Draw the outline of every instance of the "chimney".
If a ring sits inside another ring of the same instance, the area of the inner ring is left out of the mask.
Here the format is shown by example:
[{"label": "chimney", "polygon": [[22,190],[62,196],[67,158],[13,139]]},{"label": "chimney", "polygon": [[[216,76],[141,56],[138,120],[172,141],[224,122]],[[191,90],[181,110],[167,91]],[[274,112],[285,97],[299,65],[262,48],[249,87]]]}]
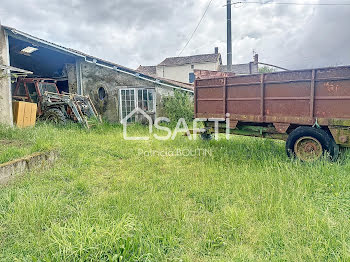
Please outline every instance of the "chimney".
[{"label": "chimney", "polygon": [[254,56],[254,64],[258,64],[259,62],[259,56],[260,55],[256,54]]},{"label": "chimney", "polygon": [[219,49],[220,48],[216,47],[215,47],[214,51],[215,49],[215,54],[218,54],[219,53]]}]

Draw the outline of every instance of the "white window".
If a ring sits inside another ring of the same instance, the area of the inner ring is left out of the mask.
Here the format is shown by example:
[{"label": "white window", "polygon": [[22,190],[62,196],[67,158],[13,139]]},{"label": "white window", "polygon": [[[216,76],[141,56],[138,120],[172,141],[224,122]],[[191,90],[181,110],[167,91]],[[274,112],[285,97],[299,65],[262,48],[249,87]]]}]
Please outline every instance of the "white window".
[{"label": "white window", "polygon": [[[120,91],[120,99],[121,119],[123,119],[135,109],[135,89],[123,89],[121,90]],[[135,116],[132,116],[128,121],[130,122],[134,122],[135,120]]]},{"label": "white window", "polygon": [[153,98],[154,90],[148,89],[139,89],[137,90],[138,94],[138,108],[139,108],[146,112],[150,113],[154,113],[154,100]]},{"label": "white window", "polygon": [[[120,114],[121,120],[131,113],[134,109],[138,108],[144,111],[149,114],[154,114],[156,111],[156,107],[155,90],[147,88],[130,88],[126,89],[120,89]],[[130,117],[127,122],[135,122],[135,116]]]}]

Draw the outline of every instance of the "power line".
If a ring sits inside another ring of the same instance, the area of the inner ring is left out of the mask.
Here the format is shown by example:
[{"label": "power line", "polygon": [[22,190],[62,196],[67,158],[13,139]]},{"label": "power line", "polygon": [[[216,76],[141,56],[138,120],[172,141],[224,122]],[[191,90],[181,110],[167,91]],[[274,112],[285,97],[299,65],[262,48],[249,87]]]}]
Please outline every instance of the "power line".
[{"label": "power line", "polygon": [[195,29],[191,35],[189,39],[186,44],[181,51],[178,56],[182,56],[181,55],[192,39],[198,29],[206,14],[213,0],[210,0],[208,3],[208,4],[200,20]]},{"label": "power line", "polygon": [[350,6],[350,3],[305,3],[287,2],[273,2],[275,1],[267,2],[258,2],[256,1],[252,2],[239,1],[235,2],[232,2],[232,5],[241,4],[258,4],[265,5],[269,4],[284,5],[292,5],[309,6]]}]

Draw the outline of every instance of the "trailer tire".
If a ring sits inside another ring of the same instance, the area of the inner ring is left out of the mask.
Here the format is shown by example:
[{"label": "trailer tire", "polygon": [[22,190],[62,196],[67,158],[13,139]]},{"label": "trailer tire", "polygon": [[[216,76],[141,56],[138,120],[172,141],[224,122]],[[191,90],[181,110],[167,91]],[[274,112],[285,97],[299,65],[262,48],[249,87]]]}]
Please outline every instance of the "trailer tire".
[{"label": "trailer tire", "polygon": [[286,144],[286,149],[287,155],[291,158],[296,158],[304,162],[309,162],[318,160],[324,155],[334,162],[337,159],[339,154],[339,146],[335,142],[332,136],[322,129],[310,127],[299,127],[293,131],[292,131],[288,137]]},{"label": "trailer tire", "polygon": [[46,113],[44,118],[45,120],[54,124],[65,125],[67,120],[63,112],[59,109],[55,108],[50,108],[52,109],[48,109]]}]

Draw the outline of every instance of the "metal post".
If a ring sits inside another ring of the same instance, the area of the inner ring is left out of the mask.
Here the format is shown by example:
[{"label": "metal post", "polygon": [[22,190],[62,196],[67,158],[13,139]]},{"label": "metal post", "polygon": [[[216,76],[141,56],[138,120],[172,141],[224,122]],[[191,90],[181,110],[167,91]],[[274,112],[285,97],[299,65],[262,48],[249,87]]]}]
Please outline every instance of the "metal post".
[{"label": "metal post", "polygon": [[83,95],[82,78],[81,62],[80,60],[76,60],[76,73],[77,89],[76,91],[78,95]]},{"label": "metal post", "polygon": [[227,71],[230,72],[232,71],[232,38],[231,19],[231,0],[227,0]]},{"label": "metal post", "polygon": [[311,89],[310,100],[310,117],[312,122],[314,122],[314,110],[315,94],[315,90],[316,74],[316,70],[314,70],[316,69],[312,70]]},{"label": "metal post", "polygon": [[223,106],[224,117],[222,118],[226,118],[227,108],[227,78],[226,76],[223,80]]},{"label": "metal post", "polygon": [[264,122],[265,120],[265,74],[261,74],[260,83],[260,93],[261,91],[260,100],[260,116],[261,120],[259,121]]}]

